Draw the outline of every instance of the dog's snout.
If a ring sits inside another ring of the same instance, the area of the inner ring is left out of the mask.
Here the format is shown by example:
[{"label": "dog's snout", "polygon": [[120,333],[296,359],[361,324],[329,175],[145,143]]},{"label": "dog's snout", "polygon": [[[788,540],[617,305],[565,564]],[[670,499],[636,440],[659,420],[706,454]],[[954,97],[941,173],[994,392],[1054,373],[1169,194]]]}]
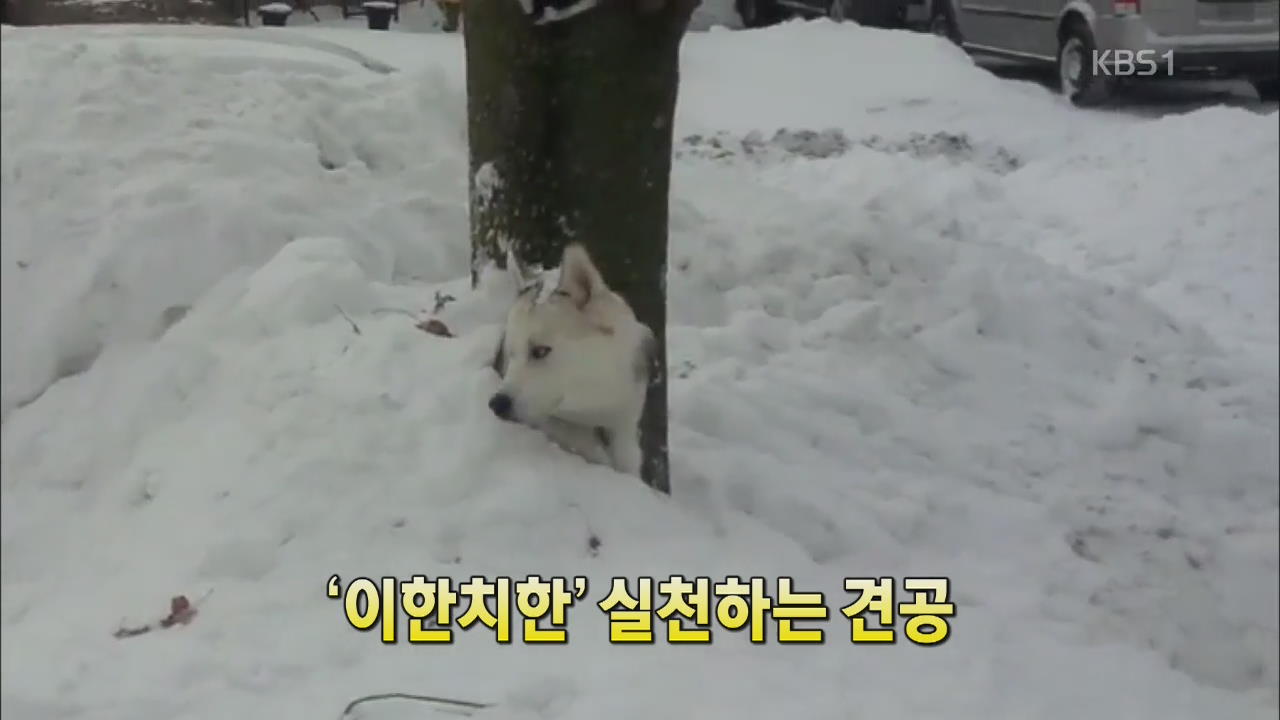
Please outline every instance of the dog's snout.
[{"label": "dog's snout", "polygon": [[505,420],[511,418],[513,403],[511,397],[504,393],[497,393],[491,397],[488,404],[493,413],[498,417]]}]

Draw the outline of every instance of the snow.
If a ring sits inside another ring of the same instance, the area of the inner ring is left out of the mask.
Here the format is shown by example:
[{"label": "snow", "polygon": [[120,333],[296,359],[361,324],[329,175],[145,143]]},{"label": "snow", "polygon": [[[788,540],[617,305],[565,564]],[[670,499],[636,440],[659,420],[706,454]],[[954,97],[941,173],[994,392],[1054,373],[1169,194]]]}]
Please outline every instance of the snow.
[{"label": "snow", "polygon": [[[1280,700],[1277,651],[1277,195],[1275,116],[1222,107],[1157,120],[1074,110],[1041,88],[996,80],[938,38],[817,21],[748,32],[691,34],[685,42],[672,193],[669,294],[673,497],[562,454],[536,434],[494,420],[484,403],[497,381],[486,367],[510,289],[491,279],[470,292],[462,37],[294,27],[285,32],[4,27],[0,84],[2,472],[3,680],[0,709],[21,718],[333,718],[355,696],[399,690],[496,704],[475,718],[797,718],[1274,718]],[[392,645],[352,628],[325,588],[335,573],[345,588],[359,577],[586,576],[589,591],[569,608],[567,645],[497,644],[491,630],[474,626],[442,646]],[[647,645],[611,646],[601,610],[612,577],[672,576],[793,578],[798,589],[826,593],[825,643],[805,646],[757,645],[717,627],[708,646]],[[941,646],[850,644],[845,577],[948,576],[957,613]],[[157,621],[177,593],[200,602],[192,623],[118,641],[116,627]],[[362,719],[431,718],[424,705],[400,701],[361,706]],[[439,314],[456,337],[428,335],[413,326],[440,294],[456,297]],[[834,67],[845,77],[829,88],[795,80]],[[371,73],[358,57],[396,69]]]},{"label": "snow", "polygon": [[493,195],[502,187],[502,179],[493,162],[484,162],[476,171],[473,178],[475,200],[481,208],[487,205],[492,201]]},{"label": "snow", "polygon": [[280,2],[275,2],[262,5],[258,7],[259,12],[265,13],[284,14],[292,14],[293,8],[286,3]]},{"label": "snow", "polygon": [[731,29],[742,29],[743,25],[741,17],[737,12],[734,5],[734,0],[702,0],[694,9],[689,27],[690,31],[701,31]]},{"label": "snow", "polygon": [[535,24],[542,25],[563,21],[572,18],[597,6],[597,0],[578,0],[560,9],[549,6],[545,7],[539,17],[535,20]]}]

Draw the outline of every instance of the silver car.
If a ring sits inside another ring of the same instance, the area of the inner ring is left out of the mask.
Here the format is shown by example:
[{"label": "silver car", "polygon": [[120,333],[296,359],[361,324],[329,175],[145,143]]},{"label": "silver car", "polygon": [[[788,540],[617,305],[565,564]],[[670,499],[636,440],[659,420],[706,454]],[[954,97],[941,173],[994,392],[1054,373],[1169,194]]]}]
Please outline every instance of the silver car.
[{"label": "silver car", "polygon": [[1276,100],[1280,61],[1280,0],[927,0],[930,30],[953,40],[972,53],[1055,66],[1061,89],[1076,105],[1098,105],[1124,84],[1158,78],[1237,78],[1249,80],[1263,99]]}]

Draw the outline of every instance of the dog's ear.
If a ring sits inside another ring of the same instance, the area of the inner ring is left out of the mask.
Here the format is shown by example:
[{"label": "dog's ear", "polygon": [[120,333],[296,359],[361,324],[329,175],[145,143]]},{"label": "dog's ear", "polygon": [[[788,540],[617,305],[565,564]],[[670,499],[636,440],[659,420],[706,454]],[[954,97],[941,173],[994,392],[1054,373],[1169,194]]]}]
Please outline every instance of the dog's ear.
[{"label": "dog's ear", "polygon": [[521,295],[540,284],[540,279],[537,274],[529,271],[520,261],[516,254],[513,246],[508,245],[506,252],[506,265],[507,271],[513,282],[517,295]]},{"label": "dog's ear", "polygon": [[561,262],[559,290],[568,295],[579,308],[583,307],[593,298],[608,290],[601,275],[583,246],[577,243],[572,243],[564,248]]}]

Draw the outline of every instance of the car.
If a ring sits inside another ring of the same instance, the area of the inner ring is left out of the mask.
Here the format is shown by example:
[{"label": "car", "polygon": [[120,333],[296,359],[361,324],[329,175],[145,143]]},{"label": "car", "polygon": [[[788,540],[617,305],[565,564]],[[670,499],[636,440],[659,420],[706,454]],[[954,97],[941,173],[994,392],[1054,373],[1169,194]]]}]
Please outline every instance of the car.
[{"label": "car", "polygon": [[1058,88],[1078,107],[1102,105],[1119,89],[1131,83],[1161,78],[1226,78],[1250,80],[1262,100],[1275,101],[1280,73],[1280,0],[929,0],[929,30],[958,44],[972,55],[987,55],[1056,68]]},{"label": "car", "polygon": [[735,8],[746,27],[751,28],[774,24],[790,17],[809,17],[826,16],[838,22],[848,20],[865,26],[885,28],[899,28],[906,27],[912,8],[925,8],[927,0],[735,0]]}]

